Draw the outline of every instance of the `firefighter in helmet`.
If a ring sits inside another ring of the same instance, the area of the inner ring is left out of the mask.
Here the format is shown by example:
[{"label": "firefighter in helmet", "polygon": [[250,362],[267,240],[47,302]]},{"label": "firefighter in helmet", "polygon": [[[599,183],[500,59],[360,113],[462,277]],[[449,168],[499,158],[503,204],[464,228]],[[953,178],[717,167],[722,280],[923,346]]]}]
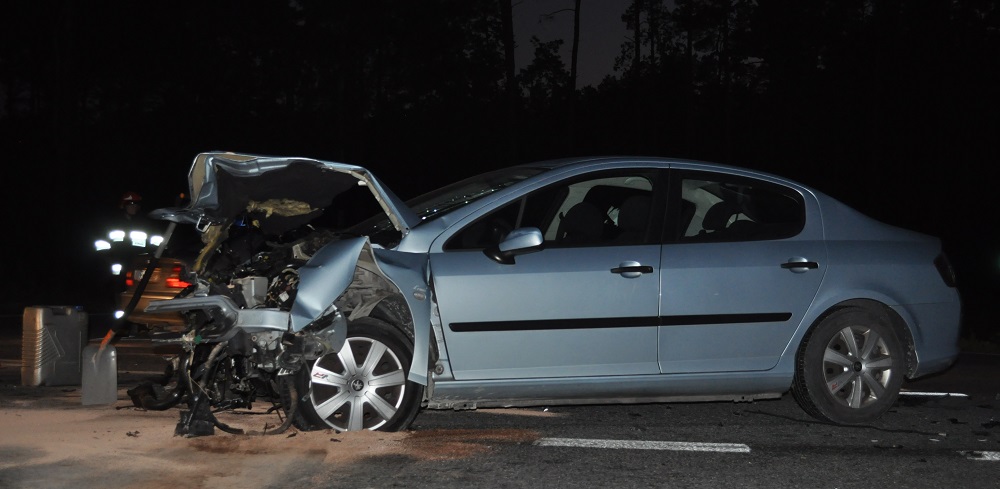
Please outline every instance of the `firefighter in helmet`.
[{"label": "firefighter in helmet", "polygon": [[138,193],[131,191],[127,191],[122,197],[119,204],[119,207],[124,210],[125,220],[132,220],[135,216],[139,215],[139,211],[141,210],[141,204],[142,198]]},{"label": "firefighter in helmet", "polygon": [[[125,289],[125,276],[134,259],[141,254],[152,252],[164,239],[157,233],[152,221],[141,212],[142,196],[132,190],[124,193],[119,201],[120,215],[105,225],[100,237],[94,242],[95,249],[110,270],[112,294],[117,306],[117,298]],[[116,317],[122,311],[115,311]]]}]

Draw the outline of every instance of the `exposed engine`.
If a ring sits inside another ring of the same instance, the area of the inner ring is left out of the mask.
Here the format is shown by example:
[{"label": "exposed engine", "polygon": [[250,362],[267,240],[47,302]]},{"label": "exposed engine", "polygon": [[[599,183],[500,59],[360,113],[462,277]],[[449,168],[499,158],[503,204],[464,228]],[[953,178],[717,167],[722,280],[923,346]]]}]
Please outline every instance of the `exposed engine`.
[{"label": "exposed engine", "polygon": [[152,410],[165,410],[184,402],[189,409],[183,412],[174,434],[189,436],[210,435],[217,428],[230,433],[246,432],[220,422],[214,414],[222,410],[249,409],[259,400],[266,400],[283,418],[283,424],[265,432],[269,434],[283,433],[293,422],[304,428],[310,427],[297,413],[296,377],[308,361],[315,359],[342,343],[346,322],[339,308],[333,305],[317,320],[300,331],[290,332],[288,315],[298,292],[299,270],[317,250],[338,237],[336,233],[305,226],[283,236],[265,237],[254,225],[233,226],[213,226],[204,233],[205,246],[189,277],[184,278],[192,285],[163,307],[162,311],[182,311],[188,326],[181,335],[161,335],[153,340],[181,346],[184,352],[176,357],[162,379],[150,380],[128,392],[136,406]]},{"label": "exposed engine", "polygon": [[[234,300],[240,308],[276,308],[287,310],[294,300],[298,282],[298,270],[317,250],[337,237],[336,233],[325,230],[314,230],[309,226],[291,235],[305,234],[295,239],[267,240],[252,228],[241,226],[234,235],[225,240],[212,255],[199,257],[199,262],[205,262],[202,278],[210,285],[209,293],[226,295]],[[200,270],[196,265],[195,272]]]},{"label": "exposed engine", "polygon": [[[171,268],[176,283],[189,283],[180,294],[145,298],[142,316],[168,315],[175,324],[182,317],[184,325],[153,340],[167,342],[179,352],[171,373],[129,392],[136,405],[149,409],[165,409],[186,403],[175,433],[190,436],[212,434],[216,428],[232,432],[244,431],[221,424],[215,414],[268,401],[282,418],[280,426],[264,431],[278,434],[294,424],[301,429],[323,427],[342,430],[403,429],[411,423],[423,400],[426,367],[436,360],[430,333],[415,334],[414,306],[430,306],[423,256],[391,249],[420,219],[363,167],[303,158],[275,157],[219,152],[199,153],[188,174],[190,200],[178,207],[153,210],[149,216],[169,222],[166,244],[177,225],[192,226],[201,234],[198,258],[182,260],[184,267]],[[141,275],[140,284],[149,285],[157,260],[153,259]],[[137,289],[125,310],[134,309],[143,297]],[[409,283],[405,294],[396,284]],[[342,235],[325,229],[350,230]],[[181,248],[168,248],[176,255],[182,254]],[[155,257],[161,257],[165,246],[160,246]]]}]

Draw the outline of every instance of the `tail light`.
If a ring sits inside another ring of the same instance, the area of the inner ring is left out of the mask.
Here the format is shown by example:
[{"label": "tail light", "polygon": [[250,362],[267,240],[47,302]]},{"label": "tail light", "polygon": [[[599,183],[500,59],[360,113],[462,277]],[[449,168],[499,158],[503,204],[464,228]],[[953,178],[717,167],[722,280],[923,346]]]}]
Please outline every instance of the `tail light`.
[{"label": "tail light", "polygon": [[934,264],[938,272],[948,287],[956,287],[957,280],[955,272],[950,262],[944,253],[940,253],[934,260]]},{"label": "tail light", "polygon": [[[172,266],[172,268],[170,273],[164,281],[167,288],[178,288],[182,289],[187,287],[191,284],[181,279],[183,268],[179,265]],[[128,270],[126,274],[126,278],[125,282],[127,287],[132,287],[136,285],[136,270]],[[158,267],[153,273],[154,278],[160,271]],[[143,270],[139,270],[138,275],[141,277]]]},{"label": "tail light", "polygon": [[181,265],[175,265],[171,270],[170,275],[166,278],[165,282],[167,287],[172,288],[184,288],[188,287],[191,283],[186,282],[181,279],[182,269]]}]

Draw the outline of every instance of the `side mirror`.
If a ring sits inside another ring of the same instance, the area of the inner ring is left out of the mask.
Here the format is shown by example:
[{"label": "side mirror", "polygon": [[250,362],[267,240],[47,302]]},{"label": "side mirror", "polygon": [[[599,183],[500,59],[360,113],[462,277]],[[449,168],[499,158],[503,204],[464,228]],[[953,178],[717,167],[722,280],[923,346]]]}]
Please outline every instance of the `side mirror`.
[{"label": "side mirror", "polygon": [[538,228],[530,227],[514,229],[497,245],[488,248],[483,251],[486,256],[495,261],[502,264],[515,264],[514,256],[540,251],[543,247],[544,239],[541,232]]}]

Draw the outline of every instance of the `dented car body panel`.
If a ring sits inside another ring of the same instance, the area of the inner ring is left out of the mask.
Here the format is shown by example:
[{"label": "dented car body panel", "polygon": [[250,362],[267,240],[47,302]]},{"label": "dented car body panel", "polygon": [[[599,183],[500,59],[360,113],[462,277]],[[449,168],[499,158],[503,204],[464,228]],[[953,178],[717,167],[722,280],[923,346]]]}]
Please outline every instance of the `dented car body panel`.
[{"label": "dented car body panel", "polygon": [[300,331],[321,316],[346,289],[351,283],[360,253],[367,244],[367,239],[360,237],[334,242],[324,247],[299,269],[299,285],[296,299],[291,308],[291,332]]},{"label": "dented car body panel", "polygon": [[[357,166],[299,158],[253,156],[222,152],[201,154],[196,157],[188,176],[191,200],[185,208],[157,209],[150,216],[160,219],[193,225],[208,231],[246,211],[263,210],[268,217],[275,215],[292,221],[269,225],[271,232],[283,232],[302,223],[295,218],[312,215],[327,205],[337,192],[358,184],[368,187],[396,229],[404,234],[420,220],[398,198],[365,169]],[[290,326],[292,332],[300,331],[321,316],[350,283],[359,253],[366,243],[364,237],[336,242],[320,250],[299,271],[299,286],[296,300],[292,306]],[[154,312],[177,307],[158,304],[147,310]],[[206,249],[210,253],[212,237]]]},{"label": "dented car body panel", "polygon": [[413,359],[409,370],[408,379],[422,385],[428,385],[428,371],[434,367],[430,361],[431,315],[431,293],[427,284],[428,271],[426,257],[422,254],[406,253],[383,249],[373,249],[373,259],[387,278],[395,284],[408,307],[413,331],[414,350]]},{"label": "dented car body panel", "polygon": [[327,205],[337,193],[358,184],[368,187],[395,227],[404,234],[420,221],[405,204],[364,168],[356,166],[304,158],[258,156],[219,152],[201,154],[197,156],[188,175],[191,202],[186,207],[175,209],[158,209],[151,216],[161,219],[200,226],[210,223],[221,223],[262,202],[283,198],[282,194],[294,193],[294,201],[311,205],[302,212],[307,214]]}]

